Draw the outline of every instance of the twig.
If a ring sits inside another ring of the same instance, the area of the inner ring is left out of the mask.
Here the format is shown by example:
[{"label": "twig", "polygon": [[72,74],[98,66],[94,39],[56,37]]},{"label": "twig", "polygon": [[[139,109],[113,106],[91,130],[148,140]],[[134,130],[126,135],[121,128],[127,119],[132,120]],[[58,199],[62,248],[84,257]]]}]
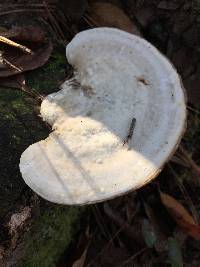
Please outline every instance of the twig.
[{"label": "twig", "polygon": [[43,95],[39,94],[39,93],[32,90],[28,85],[24,84],[22,86],[22,91],[26,93],[36,100],[37,102],[41,103],[43,101],[44,97]]},{"label": "twig", "polygon": [[[120,226],[119,228],[115,233],[110,239],[107,243],[97,255],[87,266],[87,267],[92,266],[93,266],[93,265],[99,256],[101,256],[106,249],[108,249],[108,247],[112,244],[114,239],[118,236],[121,231],[125,230],[125,229],[127,226],[127,222],[124,221],[122,225],[120,225],[121,222],[122,224],[122,220],[120,219],[119,218],[120,222],[119,224]],[[137,212],[138,210],[138,207],[135,212],[132,214],[131,219],[131,221]],[[112,220],[114,216],[113,217],[113,212],[111,212],[112,214]],[[104,211],[105,209],[105,203],[104,205]]]},{"label": "twig", "polygon": [[109,247],[113,242],[114,240],[119,234],[123,229],[124,227],[124,225],[120,227],[116,232],[110,239],[107,243],[102,249],[95,257],[90,263],[88,263],[87,267],[93,266],[93,265],[98,258],[99,257],[102,255],[105,250],[109,248]]},{"label": "twig", "polygon": [[90,15],[85,14],[83,17],[83,18],[87,24],[91,27],[98,27],[98,23],[96,22],[94,22],[96,21],[89,16]]},{"label": "twig", "polygon": [[107,224],[104,221],[104,216],[102,216],[101,212],[97,204],[94,205],[95,211],[96,216],[97,214],[97,222],[99,226],[102,231],[102,232],[106,238],[111,238],[111,236],[108,226],[107,228]]},{"label": "twig", "polygon": [[122,266],[123,266],[129,263],[135,259],[143,253],[148,250],[150,249],[147,247],[146,247],[142,249],[132,256],[121,265]]},{"label": "twig", "polygon": [[185,201],[189,203],[190,209],[191,212],[197,224],[198,224],[199,220],[198,212],[197,211],[190,196],[182,182],[180,181],[179,177],[173,168],[170,163],[168,163],[168,167],[172,174],[173,174],[174,178],[180,189],[185,199]]},{"label": "twig", "polygon": [[93,27],[98,27],[102,25],[99,25],[98,21],[97,21],[88,14],[86,12],[86,15],[85,13],[83,17],[84,19],[88,24],[88,22],[93,24]]},{"label": "twig", "polygon": [[187,108],[188,110],[197,114],[200,115],[200,112],[196,109],[189,106],[187,106]]},{"label": "twig", "polygon": [[124,220],[117,212],[114,213],[113,211],[108,204],[109,203],[105,203],[104,206],[104,210],[107,215],[119,226],[125,225],[124,226],[124,231],[131,239],[135,240],[135,232],[131,229],[129,224],[125,221]]},{"label": "twig", "polygon": [[27,47],[17,43],[7,38],[0,35],[0,42],[2,42],[8,45],[12,46],[21,50],[26,53],[31,54],[33,54],[33,52],[28,48]]},{"label": "twig", "polygon": [[[12,8],[21,7],[26,8],[26,7],[30,8],[43,7],[44,7],[44,4],[35,3],[21,4],[15,4],[11,3],[13,4],[6,4],[6,8],[9,8],[7,7]],[[56,8],[55,7],[55,5],[53,4],[49,4],[49,7],[52,9]],[[1,9],[2,8],[5,8],[5,4],[0,4]]]},{"label": "twig", "polygon": [[[57,11],[57,15],[58,13],[57,20],[62,24],[63,28],[65,28],[68,33],[71,33],[69,34],[73,37],[75,33],[74,32],[68,19],[62,11],[58,10]],[[69,26],[67,25],[70,24]]]},{"label": "twig", "polygon": [[179,165],[185,168],[188,168],[188,164],[185,162],[184,162],[176,155],[177,156],[173,156],[170,160],[170,161]]},{"label": "twig", "polygon": [[136,120],[137,119],[133,118],[130,125],[127,137],[126,138],[123,143],[123,145],[127,144],[132,137],[133,135],[134,127],[135,129]]},{"label": "twig", "polygon": [[46,11],[48,15],[51,22],[52,26],[57,34],[61,39],[61,40],[65,41],[65,37],[62,31],[59,26],[58,22],[57,21],[54,17],[49,8],[47,3],[45,2],[47,1],[42,2],[44,3]]},{"label": "twig", "polygon": [[14,69],[20,72],[23,70],[13,64],[9,61],[7,59],[3,58],[2,61],[3,59],[3,63],[7,65],[13,69]]},{"label": "twig", "polygon": [[11,14],[16,13],[24,13],[28,12],[30,13],[34,12],[39,13],[43,13],[46,11],[42,9],[13,9],[15,10],[4,11],[0,12],[0,16]]},{"label": "twig", "polygon": [[184,149],[182,145],[179,146],[179,151],[180,151],[182,155],[181,155],[184,161],[188,162],[194,171],[197,175],[199,179],[200,182],[200,166],[198,166],[190,156],[186,150]]}]

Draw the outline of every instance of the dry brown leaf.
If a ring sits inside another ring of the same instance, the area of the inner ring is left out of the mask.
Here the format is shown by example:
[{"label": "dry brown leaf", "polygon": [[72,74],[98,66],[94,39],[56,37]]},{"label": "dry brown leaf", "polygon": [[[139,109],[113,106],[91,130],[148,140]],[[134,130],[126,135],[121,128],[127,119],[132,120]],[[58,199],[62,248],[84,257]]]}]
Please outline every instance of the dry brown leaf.
[{"label": "dry brown leaf", "polygon": [[4,37],[9,38],[20,41],[25,41],[37,43],[42,43],[46,41],[45,35],[43,30],[39,27],[33,26],[29,26],[25,27],[12,27],[11,29],[7,30],[6,31],[2,29],[2,31],[0,28],[0,35]]},{"label": "dry brown leaf", "polygon": [[18,89],[22,89],[25,83],[25,78],[23,74],[17,74],[19,75],[15,75],[10,77],[0,78],[0,85],[6,87]]},{"label": "dry brown leaf", "polygon": [[160,192],[160,194],[161,200],[163,204],[167,209],[170,214],[174,220],[181,228],[185,232],[189,235],[198,240],[200,240],[200,226],[196,224],[195,220],[193,218],[188,212],[177,200],[170,196],[164,193]]},{"label": "dry brown leaf", "polygon": [[1,69],[0,72],[0,77],[7,77],[21,73],[25,72],[26,71],[35,69],[45,64],[49,58],[52,51],[52,45],[50,41],[49,43],[42,44],[32,44],[32,42],[29,46],[33,52],[33,54],[26,54],[19,50],[13,47],[5,47],[5,49],[3,55],[3,60],[5,60],[5,62],[6,68]]},{"label": "dry brown leaf", "polygon": [[[2,46],[3,46],[0,52],[0,61],[1,65],[0,72],[0,77],[7,77],[15,75],[20,74],[26,71],[35,69],[45,64],[49,57],[52,51],[52,46],[51,41],[47,42],[43,30],[39,27],[35,27],[30,26],[26,27],[14,27],[10,30],[6,30],[0,29],[0,36],[9,40],[9,43],[4,42]],[[27,44],[30,49],[31,53],[27,54],[17,48],[20,48],[15,46],[17,45],[12,45],[12,39],[14,40],[22,47]]]},{"label": "dry brown leaf", "polygon": [[137,28],[124,12],[123,10],[114,5],[110,3],[100,2],[96,2],[91,4],[89,9],[89,13],[85,15],[86,17],[93,26],[102,27],[114,27],[137,35],[141,35],[141,34]]},{"label": "dry brown leaf", "polygon": [[88,249],[89,245],[85,248],[85,249],[83,253],[80,258],[73,263],[72,267],[83,267],[86,259]]}]

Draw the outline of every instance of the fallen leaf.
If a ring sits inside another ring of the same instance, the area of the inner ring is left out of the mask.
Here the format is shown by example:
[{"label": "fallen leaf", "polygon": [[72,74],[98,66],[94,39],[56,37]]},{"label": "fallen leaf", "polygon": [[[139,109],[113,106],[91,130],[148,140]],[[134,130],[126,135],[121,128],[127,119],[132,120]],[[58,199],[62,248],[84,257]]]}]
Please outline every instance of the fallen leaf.
[{"label": "fallen leaf", "polygon": [[20,41],[25,41],[37,43],[42,43],[46,41],[45,35],[43,30],[39,27],[33,26],[28,26],[26,27],[13,27],[10,29],[5,31],[0,29],[0,35],[4,37],[9,38]]},{"label": "fallen leaf", "polygon": [[169,238],[168,241],[168,251],[169,257],[171,264],[172,267],[183,267],[183,259],[181,249],[179,244],[175,238]]},{"label": "fallen leaf", "polygon": [[83,267],[86,259],[88,249],[89,245],[85,248],[85,249],[83,253],[80,258],[73,263],[72,267]]},{"label": "fallen leaf", "polygon": [[47,42],[49,43],[41,44],[34,44],[33,46],[32,42],[29,46],[33,52],[33,54],[25,54],[21,51],[13,47],[5,47],[3,55],[3,60],[5,60],[5,62],[6,68],[1,69],[0,72],[0,77],[7,77],[21,73],[25,72],[26,71],[35,69],[45,64],[49,58],[52,51],[52,46],[51,42]]},{"label": "fallen leaf", "polygon": [[167,209],[169,213],[177,224],[180,226],[182,230],[192,237],[198,240],[200,240],[200,226],[196,224],[195,220],[193,218],[188,212],[177,200],[170,196],[164,193],[160,192],[160,194],[161,200],[163,204]]},{"label": "fallen leaf", "polygon": [[[51,42],[46,40],[44,32],[40,27],[26,26],[28,27],[14,27],[9,30],[0,29],[0,36],[3,42],[2,47],[0,53],[0,77],[7,77],[22,73],[26,71],[35,69],[45,64],[49,57],[52,51],[52,46]],[[30,50],[30,53],[24,53],[23,48]],[[28,49],[26,46],[28,43]]]},{"label": "fallen leaf", "polygon": [[114,5],[110,3],[100,2],[96,2],[91,4],[87,14],[85,14],[85,18],[86,18],[88,22],[94,26],[101,27],[114,27],[137,35],[141,35],[141,34],[137,28],[124,12],[123,10]]},{"label": "fallen leaf", "polygon": [[4,87],[6,87],[18,89],[22,89],[25,83],[25,78],[23,74],[17,74],[19,75],[15,75],[10,77],[0,78],[0,85]]}]

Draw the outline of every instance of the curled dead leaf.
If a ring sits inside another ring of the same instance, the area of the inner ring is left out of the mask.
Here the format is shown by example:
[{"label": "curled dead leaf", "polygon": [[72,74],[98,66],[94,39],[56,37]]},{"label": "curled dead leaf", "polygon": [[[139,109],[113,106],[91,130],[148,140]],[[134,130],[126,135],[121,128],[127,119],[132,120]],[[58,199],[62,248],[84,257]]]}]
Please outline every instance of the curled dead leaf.
[{"label": "curled dead leaf", "polygon": [[87,14],[84,15],[85,19],[90,25],[98,27],[115,27],[120,29],[137,35],[141,35],[141,34],[137,28],[124,12],[123,10],[114,5],[110,3],[100,2],[90,3],[90,7]]},{"label": "curled dead leaf", "polygon": [[174,198],[162,192],[160,192],[160,194],[161,200],[163,204],[167,209],[169,213],[172,217],[174,220],[183,231],[192,237],[198,240],[200,240],[200,226],[196,223],[194,219],[184,207]]},{"label": "curled dead leaf", "polygon": [[21,51],[13,47],[5,47],[3,55],[3,59],[5,63],[6,67],[7,68],[2,68],[0,71],[0,77],[7,77],[21,73],[25,72],[26,71],[35,69],[45,64],[49,58],[52,51],[52,46],[51,42],[47,42],[49,43],[41,44],[30,44],[29,46],[33,52],[33,54],[25,54]]},{"label": "curled dead leaf", "polygon": [[15,75],[10,77],[1,78],[0,81],[0,85],[4,87],[6,87],[18,89],[22,89],[25,83],[25,78],[23,74],[17,74],[19,75]]},{"label": "curled dead leaf", "polygon": [[46,41],[45,35],[43,30],[39,27],[33,26],[29,26],[25,27],[12,27],[11,29],[7,30],[1,30],[0,28],[0,35],[4,37],[9,38],[20,41],[25,41],[37,43],[42,43]]},{"label": "curled dead leaf", "polygon": [[[39,27],[35,27],[30,26],[26,27],[14,27],[10,30],[0,29],[0,35],[2,44],[2,48],[0,52],[0,61],[1,65],[0,72],[0,77],[7,77],[15,75],[20,74],[26,71],[35,69],[41,66],[47,62],[52,51],[52,46],[51,41],[47,42],[43,30]],[[28,43],[28,50],[30,50],[30,53],[25,53],[27,48],[26,46]]]}]

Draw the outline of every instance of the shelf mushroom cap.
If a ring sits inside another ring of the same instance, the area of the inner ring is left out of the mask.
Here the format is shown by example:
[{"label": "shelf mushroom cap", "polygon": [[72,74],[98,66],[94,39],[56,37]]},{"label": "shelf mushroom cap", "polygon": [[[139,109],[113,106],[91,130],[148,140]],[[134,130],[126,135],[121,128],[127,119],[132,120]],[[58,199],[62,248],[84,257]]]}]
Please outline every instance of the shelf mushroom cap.
[{"label": "shelf mushroom cap", "polygon": [[186,113],[186,107],[184,91],[178,74],[170,62],[154,47],[150,43],[139,37],[116,29],[108,28],[97,28],[81,32],[76,35],[66,48],[66,53],[69,63],[75,68],[74,78],[63,83],[61,90],[46,97],[41,105],[41,114],[44,120],[52,126],[53,132],[49,134],[49,137],[28,147],[22,154],[20,162],[20,170],[25,181],[34,191],[44,198],[55,203],[70,204],[76,204],[80,205],[102,201],[119,196],[123,194],[141,187],[153,179],[161,170],[164,164],[174,153],[179,143],[185,127]]}]

